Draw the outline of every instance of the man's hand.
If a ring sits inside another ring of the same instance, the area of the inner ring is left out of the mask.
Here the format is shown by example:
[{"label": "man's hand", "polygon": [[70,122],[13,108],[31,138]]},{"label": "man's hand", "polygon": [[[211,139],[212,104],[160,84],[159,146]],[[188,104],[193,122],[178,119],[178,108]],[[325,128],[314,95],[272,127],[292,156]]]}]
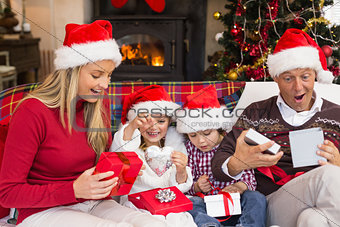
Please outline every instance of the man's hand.
[{"label": "man's hand", "polygon": [[282,150],[275,155],[267,154],[262,154],[275,143],[271,141],[264,144],[253,146],[247,144],[244,140],[246,134],[248,130],[244,130],[240,135],[237,140],[235,153],[230,159],[228,163],[228,170],[230,175],[235,176],[241,172],[246,169],[253,169],[258,167],[275,165],[280,159],[283,154]]},{"label": "man's hand", "polygon": [[327,162],[320,160],[319,159],[319,163],[320,165],[333,164],[339,166],[340,166],[340,156],[339,151],[335,145],[330,141],[329,140],[325,140],[323,144],[317,146],[321,150],[316,152],[318,155],[327,159]]},{"label": "man's hand", "polygon": [[241,194],[246,190],[248,189],[247,185],[244,182],[240,181],[238,182],[237,182],[233,184],[229,185],[222,189],[222,191],[224,191],[230,193],[237,193],[237,192]]},{"label": "man's hand", "polygon": [[209,182],[209,177],[207,175],[203,175],[201,176],[200,176],[196,183],[194,185],[194,191],[196,192],[200,192],[207,193],[211,191],[211,186]]}]

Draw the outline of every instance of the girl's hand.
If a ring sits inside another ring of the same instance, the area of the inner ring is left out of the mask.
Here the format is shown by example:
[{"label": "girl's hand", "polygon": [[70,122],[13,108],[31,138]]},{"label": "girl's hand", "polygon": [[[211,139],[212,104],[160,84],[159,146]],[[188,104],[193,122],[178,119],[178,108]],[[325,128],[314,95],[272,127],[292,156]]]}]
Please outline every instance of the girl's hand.
[{"label": "girl's hand", "polygon": [[224,191],[230,193],[237,193],[237,192],[241,194],[246,190],[248,189],[247,185],[243,182],[239,181],[240,182],[237,182],[233,184],[229,185],[222,189],[222,191]]},{"label": "girl's hand", "polygon": [[200,192],[207,193],[211,191],[211,186],[209,182],[209,177],[207,175],[203,175],[201,176],[200,176],[196,183],[194,185],[194,191],[196,192]]},{"label": "girl's hand", "polygon": [[113,188],[117,185],[118,181],[118,177],[113,178],[108,180],[102,180],[113,175],[113,171],[109,171],[104,173],[100,173],[95,175],[92,175],[95,169],[95,167],[92,168],[87,170],[82,173],[73,183],[73,187],[76,199],[82,198],[83,199],[102,199],[108,196]]},{"label": "girl's hand", "polygon": [[175,164],[177,172],[186,172],[186,168],[188,160],[188,158],[184,153],[176,151],[174,151],[171,156],[172,162],[174,164]]},{"label": "girl's hand", "polygon": [[318,144],[318,148],[322,150],[318,151],[317,152],[318,155],[327,159],[327,162],[320,160],[319,159],[319,164],[321,165],[330,164],[328,163],[333,164],[339,166],[340,166],[340,156],[339,151],[335,145],[330,141],[329,140],[325,140],[323,144],[319,145]]},{"label": "girl's hand", "polygon": [[176,151],[174,151],[171,156],[172,162],[176,167],[176,179],[178,183],[182,183],[186,182],[187,178],[186,165],[187,167],[188,158],[184,153]]},{"label": "girl's hand", "polygon": [[150,124],[151,118],[148,113],[139,113],[131,122],[130,121],[128,125],[124,130],[124,134],[123,139],[124,141],[128,141],[132,139],[133,134],[135,130],[140,128],[142,126],[148,124]]}]

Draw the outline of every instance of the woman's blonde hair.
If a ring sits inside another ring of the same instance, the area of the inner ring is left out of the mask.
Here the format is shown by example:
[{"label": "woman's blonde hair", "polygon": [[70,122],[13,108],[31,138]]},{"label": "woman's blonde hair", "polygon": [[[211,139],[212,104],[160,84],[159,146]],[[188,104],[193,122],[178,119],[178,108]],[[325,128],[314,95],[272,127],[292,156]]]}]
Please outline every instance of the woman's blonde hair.
[{"label": "woman's blonde hair", "polygon": [[[67,69],[58,70],[48,76],[43,83],[25,97],[20,103],[27,99],[34,98],[39,100],[49,108],[59,108],[60,121],[64,128],[68,128],[69,133],[72,134],[72,124],[75,120],[75,116],[79,77],[81,66]],[[100,99],[94,103],[84,102],[84,113],[85,127],[87,130],[87,140],[90,146],[93,148],[97,155],[97,160],[100,155],[106,148],[108,144],[109,133],[104,129],[110,129],[110,122],[108,114],[104,109],[102,99]],[[67,118],[65,121],[65,111]]]}]

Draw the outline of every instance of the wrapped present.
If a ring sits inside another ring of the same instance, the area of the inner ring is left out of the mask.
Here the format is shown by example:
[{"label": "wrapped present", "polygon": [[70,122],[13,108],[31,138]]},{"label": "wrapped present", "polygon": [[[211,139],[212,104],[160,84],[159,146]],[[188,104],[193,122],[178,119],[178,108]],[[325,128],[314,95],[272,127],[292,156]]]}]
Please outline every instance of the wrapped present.
[{"label": "wrapped present", "polygon": [[137,208],[142,209],[146,209],[143,203],[140,198],[140,193],[135,193],[133,194],[129,194],[128,196],[128,200],[134,204]]},{"label": "wrapped present", "polygon": [[223,193],[215,195],[204,196],[204,200],[206,204],[206,206],[207,214],[213,217],[221,217],[241,214],[240,194],[238,193],[229,193],[223,192]]},{"label": "wrapped present", "polygon": [[[167,188],[160,189],[159,188],[146,191],[129,195],[129,200],[134,203],[137,207],[141,207],[141,203],[151,214],[165,215],[164,216],[170,213],[177,213],[187,211],[193,209],[193,205],[191,201],[175,186]],[[134,198],[140,197],[139,201]]]},{"label": "wrapped present", "polygon": [[104,179],[105,180],[110,179],[114,177],[118,177],[118,184],[111,190],[110,196],[114,196],[125,195],[129,193],[134,183],[143,164],[142,160],[139,159],[138,155],[134,152],[103,152],[100,157],[96,166],[94,173],[95,174],[101,173],[109,171],[114,171],[114,176]]}]

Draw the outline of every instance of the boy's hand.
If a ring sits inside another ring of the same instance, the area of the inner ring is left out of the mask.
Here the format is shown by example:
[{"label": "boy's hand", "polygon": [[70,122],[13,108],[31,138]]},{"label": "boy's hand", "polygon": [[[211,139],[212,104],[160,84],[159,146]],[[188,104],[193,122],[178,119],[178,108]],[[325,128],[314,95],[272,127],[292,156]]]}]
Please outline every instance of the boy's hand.
[{"label": "boy's hand", "polygon": [[187,178],[186,166],[188,161],[188,158],[184,153],[176,151],[173,151],[171,155],[171,158],[172,162],[176,167],[176,179],[178,183],[182,183],[186,182]]},{"label": "boy's hand", "polygon": [[209,177],[206,175],[202,175],[202,177],[201,175],[195,184],[194,187],[195,192],[200,192],[207,193],[211,191],[211,186],[209,182]]},{"label": "boy's hand", "polygon": [[237,193],[237,192],[241,194],[246,190],[248,189],[247,185],[243,182],[239,181],[240,182],[237,182],[233,184],[229,185],[222,189],[222,191],[224,191],[230,193]]}]

